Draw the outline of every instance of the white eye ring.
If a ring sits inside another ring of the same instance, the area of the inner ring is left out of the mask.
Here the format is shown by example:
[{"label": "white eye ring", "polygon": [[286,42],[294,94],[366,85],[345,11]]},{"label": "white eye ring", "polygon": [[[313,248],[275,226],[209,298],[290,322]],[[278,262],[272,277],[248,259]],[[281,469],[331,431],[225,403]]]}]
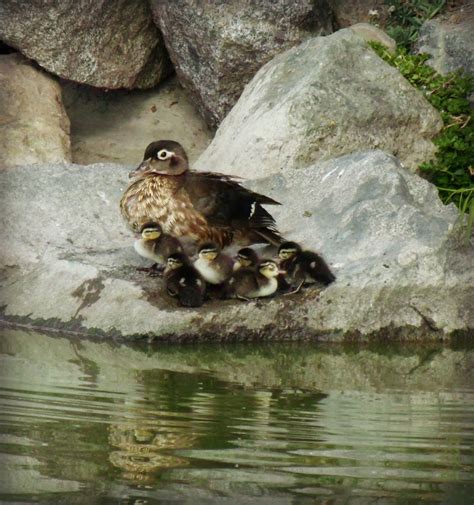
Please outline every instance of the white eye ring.
[{"label": "white eye ring", "polygon": [[157,153],[157,158],[161,160],[165,160],[171,157],[173,153],[170,152],[165,149],[163,149]]}]

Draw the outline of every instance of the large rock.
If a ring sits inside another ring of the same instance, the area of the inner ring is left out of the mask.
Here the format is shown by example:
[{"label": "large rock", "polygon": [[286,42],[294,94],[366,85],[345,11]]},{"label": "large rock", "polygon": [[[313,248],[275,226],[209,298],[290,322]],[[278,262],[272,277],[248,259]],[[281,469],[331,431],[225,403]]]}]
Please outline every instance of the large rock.
[{"label": "large rock", "polygon": [[458,215],[455,207],[442,205],[433,186],[402,168],[396,159],[380,151],[370,151],[252,181],[252,186],[281,201],[283,205],[276,213],[280,228],[286,235],[322,252],[336,273],[337,281],[318,296],[316,289],[261,302],[213,301],[198,309],[181,309],[165,294],[162,281],[137,272],[135,267],[146,263],[133,252],[131,237],[119,217],[118,204],[130,167],[108,164],[88,165],[38,166],[32,178],[29,166],[0,171],[2,248],[1,296],[2,317],[9,322],[107,337],[121,336],[131,338],[146,336],[160,340],[297,339],[316,337],[329,340],[354,339],[441,339],[460,331],[473,335],[474,259],[473,250],[458,250],[454,225]]},{"label": "large rock", "polygon": [[31,65],[27,59],[18,54],[0,55],[0,167],[8,165],[46,163],[58,163],[71,160],[69,131],[70,127],[69,120],[62,104],[61,89],[58,83],[44,72]]},{"label": "large rock", "polygon": [[176,78],[171,78],[153,90],[133,91],[104,91],[73,84],[63,83],[64,104],[71,121],[71,137],[73,162],[80,164],[87,164],[107,161],[126,164],[137,164],[142,159],[146,146],[151,142],[161,138],[178,139],[185,148],[192,162],[201,154],[211,141],[212,135],[206,124],[186,95]]},{"label": "large rock", "polygon": [[327,0],[280,0],[269,2],[265,0],[255,0],[251,2],[232,1],[198,2],[191,0],[176,0],[169,2],[150,0],[155,21],[160,28],[180,81],[190,93],[210,125],[218,125],[237,100],[246,84],[260,67],[277,54],[311,36],[332,32],[332,15]]},{"label": "large rock", "polygon": [[474,76],[474,3],[470,3],[456,11],[445,15],[425,22],[421,28],[420,33],[420,37],[417,45],[419,52],[429,54],[433,57],[427,62],[440,73],[445,74],[457,70],[463,70]]},{"label": "large rock", "polygon": [[264,66],[247,86],[238,102],[223,122],[210,146],[197,163],[199,168],[235,173],[245,177],[253,177],[256,172],[267,175],[294,167],[304,167],[316,161],[329,159],[345,154],[371,148],[380,148],[395,155],[408,167],[415,170],[419,163],[433,156],[436,148],[430,140],[441,130],[442,122],[437,111],[401,75],[397,70],[384,62],[350,29],[343,29],[327,37],[313,38],[275,58]]},{"label": "large rock", "polygon": [[21,2],[14,0],[1,0],[0,5],[0,39],[14,47],[49,71],[66,79],[102,88],[114,89],[119,88],[147,88],[155,86],[170,70],[168,59],[160,34],[152,22],[150,10],[146,0],[119,0],[114,2],[78,1],[47,2],[36,0]]}]

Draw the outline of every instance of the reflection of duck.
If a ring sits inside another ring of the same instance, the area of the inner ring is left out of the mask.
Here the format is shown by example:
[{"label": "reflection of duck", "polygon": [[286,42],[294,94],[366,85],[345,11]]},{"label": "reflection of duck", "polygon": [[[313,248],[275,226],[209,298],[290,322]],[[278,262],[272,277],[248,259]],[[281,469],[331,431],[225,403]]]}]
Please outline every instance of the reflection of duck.
[{"label": "reflection of duck", "polygon": [[167,291],[170,296],[177,297],[180,304],[186,307],[199,307],[203,304],[206,287],[205,282],[184,253],[176,253],[168,257],[167,265],[164,274]]},{"label": "reflection of duck", "polygon": [[155,262],[153,266],[148,269],[141,269],[139,270],[149,271],[157,268],[157,264],[164,266],[169,256],[177,252],[183,252],[183,249],[178,239],[170,235],[163,233],[161,226],[157,223],[150,222],[143,225],[140,231],[140,238],[135,239],[134,247],[137,253],[143,257],[151,260]]},{"label": "reflection of duck", "polygon": [[256,271],[246,268],[241,268],[235,272],[228,282],[227,287],[228,297],[246,300],[253,298],[267,297],[272,295],[278,290],[278,277],[281,272],[275,262],[271,260],[262,260],[258,265]]},{"label": "reflection of duck", "polygon": [[294,242],[286,242],[280,245],[278,252],[279,264],[281,268],[287,272],[286,276],[290,285],[295,288],[293,292],[299,291],[303,284],[308,283],[308,284],[318,282],[326,286],[336,280],[336,278],[329,268],[323,258],[316,253],[308,250],[303,251],[300,245]]},{"label": "reflection of duck", "polygon": [[232,258],[221,251],[215,244],[208,243],[203,245],[199,248],[197,260],[194,262],[194,266],[207,283],[214,285],[222,284],[224,282],[230,277],[233,271],[233,262]]},{"label": "reflection of duck", "polygon": [[281,238],[275,227],[275,219],[261,206],[266,204],[273,205],[279,204],[275,200],[244,188],[231,177],[222,174],[206,172],[197,172],[190,170],[186,153],[179,143],[167,139],[151,143],[146,149],[143,162],[130,175],[133,179],[124,193],[120,203],[122,215],[134,230],[140,229],[144,223],[151,221],[159,223],[165,232],[179,238],[186,237],[200,243],[212,241],[222,247],[234,242],[280,244]]}]

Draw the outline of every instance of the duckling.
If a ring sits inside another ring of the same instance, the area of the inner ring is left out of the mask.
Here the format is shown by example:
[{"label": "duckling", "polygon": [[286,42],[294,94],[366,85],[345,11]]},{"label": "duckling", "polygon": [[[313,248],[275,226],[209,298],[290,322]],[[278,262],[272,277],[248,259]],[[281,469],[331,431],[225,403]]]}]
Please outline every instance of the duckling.
[{"label": "duckling", "polygon": [[253,249],[249,247],[245,247],[240,249],[234,259],[235,260],[233,268],[235,272],[241,268],[255,269],[260,261],[257,253]]},{"label": "duckling", "polygon": [[272,296],[278,289],[278,279],[279,274],[283,273],[275,262],[271,260],[262,260],[258,265],[256,271],[246,268],[237,269],[227,283],[228,289],[227,296],[231,298],[237,298],[248,301],[253,298],[258,298]]},{"label": "duckling", "polygon": [[190,170],[187,154],[179,143],[171,140],[161,140],[152,143],[146,148],[143,162],[128,175],[132,180],[121,198],[120,207],[122,215],[133,230],[140,229],[144,223],[152,221],[160,224],[165,232],[179,238],[185,237],[195,243],[214,242],[222,248],[233,243],[241,243],[245,245],[256,243],[280,244],[283,240],[276,228],[275,220],[261,205],[281,205],[273,199],[244,188],[234,178],[223,174]]},{"label": "duckling", "polygon": [[187,256],[183,253],[178,253],[173,254],[168,257],[164,275],[167,291],[170,296],[177,297],[180,304],[186,307],[200,307],[204,302],[205,293],[206,289],[206,285],[204,280],[193,266]]},{"label": "duckling", "polygon": [[222,252],[218,246],[212,243],[206,243],[201,246],[198,251],[198,257],[194,264],[194,266],[207,283],[214,285],[219,285],[226,281],[231,275],[233,271],[233,261],[231,257]]},{"label": "duckling", "polygon": [[289,283],[294,289],[289,294],[298,292],[305,283],[309,284],[318,282],[326,286],[334,282],[336,278],[322,257],[313,251],[303,250],[300,245],[294,242],[285,242],[279,246],[278,252],[279,266],[287,272],[287,278]]},{"label": "duckling", "polygon": [[150,268],[139,268],[140,271],[154,272],[158,270],[163,270],[165,266],[166,260],[170,255],[179,252],[183,252],[183,247],[178,239],[170,235],[163,233],[162,228],[158,223],[149,222],[143,225],[140,231],[140,238],[135,239],[134,247],[137,253],[142,257],[153,260],[155,262]]}]

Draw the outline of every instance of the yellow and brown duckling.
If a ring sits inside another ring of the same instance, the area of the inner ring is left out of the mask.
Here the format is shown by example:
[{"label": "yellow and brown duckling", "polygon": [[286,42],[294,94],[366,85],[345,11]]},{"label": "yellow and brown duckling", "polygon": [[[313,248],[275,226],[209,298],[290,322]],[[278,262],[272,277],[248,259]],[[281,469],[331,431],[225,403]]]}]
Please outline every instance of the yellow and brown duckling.
[{"label": "yellow and brown duckling", "polygon": [[140,231],[140,236],[135,240],[134,247],[137,253],[143,257],[155,262],[150,268],[141,268],[138,270],[151,272],[158,271],[159,267],[164,268],[168,257],[173,254],[179,252],[183,252],[182,245],[178,239],[170,235],[163,233],[161,226],[157,223],[150,222],[143,225]]},{"label": "yellow and brown duckling", "polygon": [[194,262],[194,266],[208,284],[219,285],[229,279],[233,272],[233,266],[234,262],[231,257],[224,253],[222,251],[216,244],[210,243],[201,245],[198,251],[198,257]]},{"label": "yellow and brown duckling", "polygon": [[204,302],[206,289],[206,285],[204,280],[192,265],[188,257],[183,253],[174,253],[168,257],[164,275],[167,291],[170,296],[176,297],[181,305],[187,307],[200,307]]},{"label": "yellow and brown duckling", "polygon": [[141,229],[144,223],[152,221],[160,224],[164,232],[179,238],[185,237],[195,243],[214,242],[222,248],[233,243],[241,243],[245,245],[256,243],[268,243],[277,245],[283,241],[276,228],[275,220],[261,205],[280,205],[275,200],[244,188],[232,177],[217,173],[190,171],[187,153],[179,143],[169,140],[161,140],[151,143],[146,149],[143,161],[137,168],[128,175],[133,179],[123,194],[120,204],[121,213],[133,230]]},{"label": "yellow and brown duckling", "polygon": [[234,258],[235,262],[233,267],[234,271],[236,271],[242,268],[246,268],[250,269],[255,270],[260,260],[258,255],[255,250],[249,247],[246,247],[239,250]]},{"label": "yellow and brown duckling", "polygon": [[310,284],[317,282],[326,286],[334,282],[336,278],[322,257],[313,251],[303,250],[300,245],[294,242],[285,242],[280,245],[278,252],[279,265],[286,273],[286,280],[293,289],[292,293],[298,292],[305,283]]},{"label": "yellow and brown duckling", "polygon": [[238,298],[244,300],[249,300],[253,298],[258,298],[271,296],[275,294],[279,286],[278,277],[282,272],[274,260],[261,260],[255,271],[249,268],[242,268],[237,270],[228,281],[227,286],[227,297],[232,298]]}]

